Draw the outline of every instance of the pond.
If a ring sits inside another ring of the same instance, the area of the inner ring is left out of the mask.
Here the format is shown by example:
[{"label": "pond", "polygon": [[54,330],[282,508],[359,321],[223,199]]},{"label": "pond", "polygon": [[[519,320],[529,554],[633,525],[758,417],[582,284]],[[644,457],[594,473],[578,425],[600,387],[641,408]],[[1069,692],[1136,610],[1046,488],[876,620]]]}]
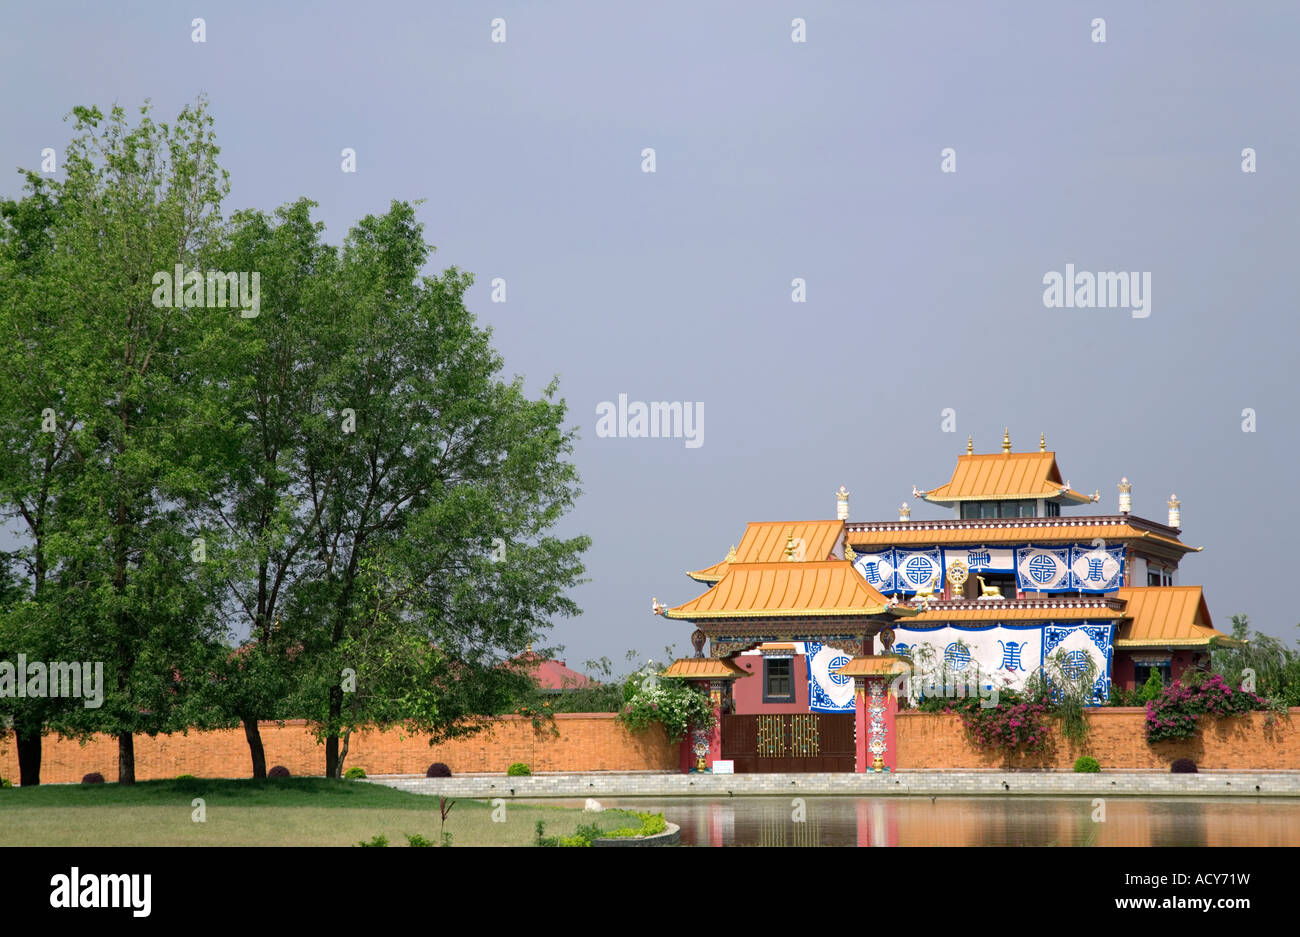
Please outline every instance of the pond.
[{"label": "pond", "polygon": [[[1259,798],[1015,797],[771,797],[685,798],[602,798],[601,805],[659,812],[681,827],[681,845],[713,846],[1300,846],[1300,799]],[[568,806],[582,806],[582,800],[550,801]]]}]

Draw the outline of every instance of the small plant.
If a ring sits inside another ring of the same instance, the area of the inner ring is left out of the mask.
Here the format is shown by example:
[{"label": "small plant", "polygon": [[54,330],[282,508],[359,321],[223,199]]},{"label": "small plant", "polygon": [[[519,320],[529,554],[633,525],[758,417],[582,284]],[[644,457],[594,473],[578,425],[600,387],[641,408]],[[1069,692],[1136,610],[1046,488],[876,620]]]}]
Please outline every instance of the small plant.
[{"label": "small plant", "polygon": [[97,772],[94,772],[84,775],[81,782],[83,784],[101,784],[106,782],[102,774]]},{"label": "small plant", "polygon": [[441,834],[442,838],[442,847],[452,847],[453,834],[445,831]]},{"label": "small plant", "polygon": [[535,825],[536,843],[537,846],[542,846],[546,838],[545,835],[545,823],[541,820],[537,820]]},{"label": "small plant", "polygon": [[1154,668],[1150,672],[1147,680],[1139,691],[1139,704],[1145,704],[1159,698],[1164,690],[1164,684],[1160,671]]},{"label": "small plant", "polygon": [[358,846],[363,847],[388,847],[388,839],[380,833],[368,841],[361,841],[357,843]]},{"label": "small plant", "polygon": [[408,841],[409,847],[433,847],[435,843],[419,834],[404,834]]},{"label": "small plant", "polygon": [[511,764],[507,771],[507,776],[531,776],[531,768],[525,763],[517,762]]},{"label": "small plant", "polygon": [[1077,773],[1096,773],[1100,772],[1100,765],[1097,759],[1091,756],[1081,756],[1075,761],[1073,770]]},{"label": "small plant", "polygon": [[426,773],[426,778],[449,778],[453,776],[449,767],[443,763],[432,763]]},{"label": "small plant", "polygon": [[190,774],[182,774],[177,776],[175,780],[179,781],[194,780],[196,779],[194,775]]},{"label": "small plant", "polygon": [[0,776],[0,789],[11,788],[12,784],[9,779]]},{"label": "small plant", "polygon": [[291,776],[289,771],[285,766],[278,765],[271,768],[267,773],[268,778],[287,778]]},{"label": "small plant", "polygon": [[448,816],[455,804],[455,801],[450,801],[444,797],[439,797],[440,823],[440,837],[444,847],[451,845],[451,834],[445,831],[445,823]]},{"label": "small plant", "polygon": [[1195,762],[1187,758],[1180,758],[1172,762],[1170,769],[1171,773],[1199,773]]},{"label": "small plant", "polygon": [[344,775],[345,779],[350,780],[363,779],[367,777],[365,770],[359,766],[354,766],[347,769]]}]

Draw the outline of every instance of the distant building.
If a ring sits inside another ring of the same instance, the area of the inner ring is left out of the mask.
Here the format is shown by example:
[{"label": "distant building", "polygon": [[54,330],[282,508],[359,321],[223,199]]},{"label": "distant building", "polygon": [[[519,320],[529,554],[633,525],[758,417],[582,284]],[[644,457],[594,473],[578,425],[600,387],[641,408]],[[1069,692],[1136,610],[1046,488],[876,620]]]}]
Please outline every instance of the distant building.
[{"label": "distant building", "polygon": [[[750,522],[741,541],[720,563],[687,574],[710,589],[687,603],[660,611],[665,617],[694,623],[697,659],[677,661],[668,673],[707,682],[720,712],[730,720],[717,738],[696,738],[693,748],[705,766],[719,759],[735,761],[737,770],[851,770],[892,766],[892,717],[900,695],[909,702],[926,691],[899,677],[923,661],[942,667],[948,679],[968,679],[967,694],[999,687],[1018,689],[1050,658],[1085,673],[1089,659],[1094,667],[1093,702],[1106,702],[1113,684],[1131,690],[1157,670],[1166,684],[1190,668],[1208,666],[1211,645],[1236,643],[1213,627],[1201,586],[1179,584],[1180,560],[1199,549],[1181,542],[1180,502],[1171,495],[1167,525],[1131,514],[1131,484],[1120,481],[1118,514],[1065,516],[1061,509],[1100,501],[1069,487],[1041,436],[1038,452],[1014,453],[1007,433],[1000,452],[976,455],[970,440],[948,483],[913,496],[953,510],[948,519],[912,521],[905,501],[896,521],[849,522],[849,491],[839,489],[836,521]],[[706,640],[712,664],[701,660]]]},{"label": "distant building", "polygon": [[544,658],[532,651],[530,645],[526,652],[514,660],[515,664],[528,673],[541,691],[549,693],[561,693],[567,691],[592,687],[596,685],[595,681],[583,674],[568,667],[564,660],[552,660]]}]

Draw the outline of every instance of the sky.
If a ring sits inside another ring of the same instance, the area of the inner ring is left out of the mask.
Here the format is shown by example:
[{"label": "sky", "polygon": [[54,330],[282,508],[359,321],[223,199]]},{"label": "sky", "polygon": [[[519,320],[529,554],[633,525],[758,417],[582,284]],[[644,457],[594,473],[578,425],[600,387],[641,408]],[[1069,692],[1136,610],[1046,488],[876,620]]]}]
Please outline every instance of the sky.
[{"label": "sky", "polygon": [[[703,590],[683,573],[720,561],[749,521],[834,518],[836,488],[851,489],[851,520],[893,519],[906,499],[916,520],[949,514],[910,495],[946,482],[972,434],[976,452],[998,451],[1005,426],[1016,450],[1035,450],[1041,432],[1074,489],[1101,492],[1101,504],[1064,513],[1115,513],[1120,476],[1132,481],[1134,513],[1163,523],[1171,492],[1182,500],[1183,540],[1205,548],[1182,562],[1180,583],[1203,585],[1215,625],[1227,632],[1233,613],[1289,643],[1300,637],[1292,592],[1297,444],[1297,211],[1300,197],[1299,6],[1293,3],[931,2],[351,3],[328,0],[273,10],[263,3],[46,3],[7,7],[0,45],[0,196],[20,195],[19,167],[39,168],[42,148],[67,146],[72,107],[152,104],[160,121],[206,94],[231,185],[224,213],[312,198],[334,244],[363,216],[418,198],[435,271],[454,265],[477,278],[466,299],[506,362],[535,394],[556,375],[579,438],[574,454],[584,493],[556,533],[592,536],[579,617],[557,620],[549,641],[569,662],[688,648],[691,625],[652,616],[651,597],[675,606]],[[1074,271],[1150,275],[1144,309],[1046,304],[1045,277]],[[598,409],[622,395],[630,402],[677,402],[702,418],[690,437],[644,438],[600,433]],[[343,149],[355,150],[356,172],[343,172]]]}]

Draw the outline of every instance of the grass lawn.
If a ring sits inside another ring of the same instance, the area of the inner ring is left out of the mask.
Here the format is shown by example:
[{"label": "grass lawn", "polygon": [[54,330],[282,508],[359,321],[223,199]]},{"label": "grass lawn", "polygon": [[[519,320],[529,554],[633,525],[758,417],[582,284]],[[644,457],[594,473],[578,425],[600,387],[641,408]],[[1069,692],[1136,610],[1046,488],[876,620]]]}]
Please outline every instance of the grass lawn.
[{"label": "grass lawn", "polygon": [[[352,846],[382,833],[392,846],[407,846],[406,834],[418,834],[439,843],[439,799],[359,781],[333,781],[321,778],[292,778],[262,781],[201,779],[140,782],[131,787],[115,784],[61,785],[0,789],[0,846]],[[526,846],[535,844],[537,820],[544,821],[546,836],[570,836],[582,824],[597,824],[603,831],[640,824],[629,812],[611,809],[599,814],[552,806],[505,804],[505,822],[493,822],[494,808],[489,802],[457,799],[444,827],[453,837],[453,846]],[[194,821],[194,798],[205,800],[206,822]]]}]

